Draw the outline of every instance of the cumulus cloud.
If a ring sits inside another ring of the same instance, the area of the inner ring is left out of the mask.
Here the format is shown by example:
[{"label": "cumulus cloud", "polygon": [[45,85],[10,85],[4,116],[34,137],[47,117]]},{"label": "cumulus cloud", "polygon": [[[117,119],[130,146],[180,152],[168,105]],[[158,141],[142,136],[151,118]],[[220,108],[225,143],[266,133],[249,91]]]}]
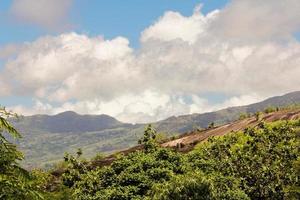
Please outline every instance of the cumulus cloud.
[{"label": "cumulus cloud", "polygon": [[14,93],[21,93],[24,95],[29,95],[33,94],[39,98],[47,98],[53,101],[66,101],[75,98],[80,100],[101,97],[105,99],[110,99],[125,92],[129,88],[138,87],[130,80],[139,76],[139,71],[132,63],[133,58],[132,51],[126,38],[119,37],[109,41],[100,37],[92,38],[74,33],[70,33],[54,37],[49,36],[43,37],[32,43],[26,44],[24,46],[16,58],[7,62],[3,77],[14,77],[14,80],[5,80],[8,82],[17,82],[12,84],[14,87]]},{"label": "cumulus cloud", "polygon": [[189,43],[193,43],[196,41],[200,34],[206,34],[205,30],[206,27],[218,12],[218,10],[212,12],[205,16],[201,13],[201,4],[195,8],[193,15],[189,17],[186,17],[177,12],[169,11],[164,14],[156,23],[152,25],[142,32],[141,37],[141,41],[144,42],[151,40],[155,40],[170,41],[176,39],[180,39],[184,41]]},{"label": "cumulus cloud", "polygon": [[73,0],[37,0],[39,1],[33,0],[13,0],[10,12],[17,19],[23,22],[29,23],[41,26],[49,29],[60,30],[67,28],[71,24],[68,24],[68,13],[71,6]]},{"label": "cumulus cloud", "polygon": [[[80,113],[100,114],[105,113],[127,122],[149,122],[168,117],[168,116],[211,111],[230,106],[244,105],[249,103],[253,103],[267,97],[284,93],[299,89],[300,81],[300,42],[292,36],[300,22],[298,15],[300,11],[294,0],[280,1],[233,0],[222,10],[213,11],[205,15],[201,13],[200,7],[197,7],[191,16],[184,16],[177,12],[169,11],[141,33],[141,48],[137,50],[130,48],[128,39],[121,36],[108,41],[102,37],[90,37],[83,34],[67,33],[56,36],[44,36],[33,42],[24,44],[13,59],[8,60],[0,76],[0,80],[7,85],[2,93],[32,96],[36,99],[35,106],[28,108],[20,106],[14,108],[24,113],[48,113],[52,114],[66,110],[73,110]],[[228,96],[223,102],[215,104],[209,101],[202,94],[215,93]],[[239,23],[236,19],[240,19],[244,24]],[[255,29],[255,22],[259,23]],[[281,31],[278,27],[283,26]],[[9,77],[14,77],[12,81]]]}]

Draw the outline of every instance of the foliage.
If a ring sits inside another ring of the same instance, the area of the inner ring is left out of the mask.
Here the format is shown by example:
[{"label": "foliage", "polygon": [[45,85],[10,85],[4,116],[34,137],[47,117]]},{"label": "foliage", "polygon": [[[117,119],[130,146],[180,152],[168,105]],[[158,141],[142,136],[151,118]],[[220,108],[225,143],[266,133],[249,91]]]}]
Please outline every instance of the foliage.
[{"label": "foliage", "polygon": [[150,153],[148,152],[152,152],[156,150],[158,146],[157,139],[156,141],[156,136],[157,134],[155,129],[149,124],[145,129],[144,133],[143,138],[139,140],[139,144],[142,144],[144,147],[144,151]]},{"label": "foliage", "polygon": [[146,127],[142,144],[148,144],[148,150],[135,152],[125,156],[121,156],[109,166],[99,168],[92,170],[85,170],[76,174],[79,178],[70,185],[75,199],[176,199],[275,199],[299,199],[299,131],[300,121],[292,121],[290,122],[277,122],[269,124],[261,122],[257,128],[249,128],[244,131],[217,138],[211,138],[206,142],[197,146],[195,150],[186,155],[178,153],[169,149],[160,148],[155,142],[156,131],[150,126]]},{"label": "foliage", "polygon": [[241,120],[243,120],[251,116],[249,115],[251,114],[245,113],[241,113],[238,119]]},{"label": "foliage", "polygon": [[180,154],[167,149],[160,148],[155,151],[149,152],[142,152],[142,151],[133,153],[127,156],[123,156],[108,167],[99,168],[82,175],[81,180],[75,184],[74,191],[74,196],[78,199],[143,199],[150,191],[152,186],[156,183],[161,183],[170,179],[175,174],[182,174],[184,170],[182,167],[184,162]]},{"label": "foliage", "polygon": [[220,174],[213,174],[207,175],[199,171],[194,172],[189,172],[188,174],[175,176],[170,181],[161,184],[157,184],[153,189],[153,199],[167,200],[172,199],[172,200],[191,199],[204,200],[215,199],[238,200],[246,200],[250,199],[239,187],[239,183],[236,178],[229,177],[225,177]]},{"label": "foliage", "polygon": [[271,113],[279,110],[278,106],[277,108],[270,106],[268,107],[263,111],[268,114],[269,113]]},{"label": "foliage", "polygon": [[[74,190],[74,197],[77,199],[142,199],[148,195],[153,185],[157,183],[161,183],[170,179],[175,174],[182,174],[184,170],[183,171],[184,162],[182,157],[180,154],[168,149],[159,148],[156,140],[156,132],[150,125],[145,128],[144,136],[139,142],[144,145],[144,151],[135,152],[130,154],[127,156],[122,156],[110,166],[96,169],[83,174],[78,173],[80,181],[77,180],[73,188]],[[68,186],[73,187],[69,183]]]},{"label": "foliage", "polygon": [[85,160],[81,160],[79,159],[82,154],[82,150],[80,149],[78,149],[76,157],[67,153],[65,154],[64,159],[64,160],[67,164],[67,168],[64,173],[62,177],[64,185],[70,187],[72,187],[76,182],[81,180],[81,174],[83,174],[87,172],[87,163]]},{"label": "foliage", "polygon": [[40,193],[45,200],[71,200],[72,198],[72,194],[70,188],[69,188],[65,186],[60,182],[58,178],[50,174],[49,172],[43,171],[39,169],[36,169],[31,172],[34,178],[31,183],[35,185],[40,189]]},{"label": "foliage", "polygon": [[189,162],[192,166],[208,174],[218,172],[225,176],[231,176],[236,178],[241,181],[240,186],[247,195],[252,199],[283,199],[287,194],[285,189],[299,184],[299,173],[296,171],[294,162],[299,158],[299,139],[292,123],[282,122],[274,125],[261,123],[258,128],[251,128],[241,132],[223,137],[210,139],[210,141],[201,145],[193,152],[189,156]]},{"label": "foliage", "polygon": [[254,114],[256,119],[256,121],[260,121],[262,118],[263,113],[259,111]]},{"label": "foliage", "polygon": [[42,198],[39,192],[37,186],[32,183],[33,177],[32,175],[21,167],[19,163],[23,158],[23,154],[17,150],[17,147],[6,138],[7,135],[15,139],[17,139],[21,137],[20,133],[6,120],[10,117],[17,116],[12,113],[5,110],[5,108],[0,108],[0,199],[38,199]]},{"label": "foliage", "polygon": [[99,152],[92,158],[91,157],[91,161],[95,161],[102,160],[105,156],[103,153]]}]

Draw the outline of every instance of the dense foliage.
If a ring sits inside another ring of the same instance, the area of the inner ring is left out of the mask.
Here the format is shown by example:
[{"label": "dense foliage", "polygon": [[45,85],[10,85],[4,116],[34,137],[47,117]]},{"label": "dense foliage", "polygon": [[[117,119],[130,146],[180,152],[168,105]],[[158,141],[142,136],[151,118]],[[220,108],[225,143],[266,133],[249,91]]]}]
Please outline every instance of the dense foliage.
[{"label": "dense foliage", "polygon": [[295,129],[300,122],[294,123],[281,122],[267,125],[262,123],[256,128],[252,128],[241,132],[220,138],[212,139],[208,142],[201,145],[189,155],[189,163],[194,169],[198,169],[202,171],[206,174],[214,173],[218,172],[224,176],[231,176],[240,181],[240,188],[252,199],[277,199],[292,198],[288,188],[299,186],[299,174],[296,169],[296,161],[299,160],[299,129]]},{"label": "dense foliage", "polygon": [[[242,132],[233,133],[223,137],[213,138],[206,142],[199,145],[189,154],[184,155],[169,149],[159,148],[155,143],[155,132],[150,126],[146,128],[144,136],[141,142],[146,148],[142,151],[132,153],[127,156],[120,156],[112,165],[91,170],[82,170],[82,166],[73,176],[68,175],[70,180],[78,180],[72,182],[73,198],[78,199],[299,199],[299,131],[300,121],[278,122],[270,124],[260,123],[258,127],[248,129]],[[72,166],[81,166],[76,164]]]}]

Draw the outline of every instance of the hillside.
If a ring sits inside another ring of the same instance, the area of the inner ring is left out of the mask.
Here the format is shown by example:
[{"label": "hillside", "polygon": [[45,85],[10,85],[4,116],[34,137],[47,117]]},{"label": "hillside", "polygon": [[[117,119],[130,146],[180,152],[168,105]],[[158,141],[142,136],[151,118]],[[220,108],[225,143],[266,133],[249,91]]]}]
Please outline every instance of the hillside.
[{"label": "hillside", "polygon": [[200,114],[196,114],[186,115],[175,117],[171,117],[165,120],[163,120],[157,123],[157,129],[163,131],[167,130],[171,132],[177,132],[181,133],[189,131],[194,129],[195,127],[200,128],[205,128],[212,122],[219,125],[231,122],[235,120],[239,117],[241,113],[254,113],[258,111],[262,111],[266,108],[271,107],[284,107],[289,105],[300,104],[300,91],[298,91],[279,96],[273,97],[260,102],[244,106],[226,108],[218,111]]},{"label": "hillside", "polygon": [[66,133],[70,132],[74,133],[87,132],[100,131],[102,130],[116,128],[121,126],[123,127],[130,126],[130,124],[125,124],[119,121],[114,118],[107,115],[80,115],[71,111],[67,111],[53,116],[45,115],[36,115],[27,117],[23,117],[17,124],[18,127],[37,130],[43,131],[51,133]]},{"label": "hillside", "polygon": [[273,122],[281,120],[295,120],[300,119],[300,109],[296,109],[294,110],[287,110],[275,112],[267,114],[262,114],[261,120],[257,120],[255,116],[241,120],[240,120],[214,128],[209,129],[201,131],[193,131],[185,135],[183,135],[177,139],[163,143],[162,146],[163,147],[179,148],[180,151],[187,151],[193,148],[194,145],[211,137],[216,136],[221,136],[227,134],[231,132],[235,132],[243,130],[247,128],[257,126],[261,121],[268,122]]},{"label": "hillside", "polygon": [[[284,110],[267,114],[262,114],[261,119],[257,120],[255,116],[240,120],[234,121],[234,122],[200,131],[196,130],[183,134],[177,138],[172,140],[167,141],[160,144],[161,147],[173,148],[180,152],[188,152],[192,150],[194,146],[201,142],[206,140],[210,137],[217,136],[222,136],[230,133],[244,130],[247,128],[255,127],[262,121],[269,123],[274,122],[281,120],[296,120],[300,119],[300,109],[292,109],[290,110]],[[95,161],[93,164],[95,166],[109,165],[111,163],[115,160],[115,156],[112,155],[107,157],[102,160]],[[126,155],[128,154],[142,149],[142,146],[139,145],[119,152],[117,153]]]},{"label": "hillside", "polygon": [[[123,123],[107,115],[81,115],[68,111],[54,116],[44,115],[38,115],[23,117],[19,120],[14,122],[17,129],[22,133],[23,137],[19,142],[21,148],[27,157],[24,163],[27,167],[36,167],[31,163],[38,163],[38,166],[47,166],[62,159],[64,152],[74,152],[78,148],[82,148],[85,156],[89,157],[95,155],[96,152],[101,152],[107,154],[124,149],[135,146],[138,140],[142,135],[145,124],[134,124]],[[200,128],[206,128],[210,122],[214,122],[218,125],[229,123],[237,119],[241,113],[252,113],[261,110],[270,106],[277,107],[284,107],[293,104],[300,104],[300,92],[294,92],[285,95],[271,98],[261,102],[245,106],[228,108],[219,111],[201,114],[196,114],[173,117],[157,122],[153,124],[159,132],[164,132],[168,137],[181,134],[190,131],[195,130],[195,127]]]}]

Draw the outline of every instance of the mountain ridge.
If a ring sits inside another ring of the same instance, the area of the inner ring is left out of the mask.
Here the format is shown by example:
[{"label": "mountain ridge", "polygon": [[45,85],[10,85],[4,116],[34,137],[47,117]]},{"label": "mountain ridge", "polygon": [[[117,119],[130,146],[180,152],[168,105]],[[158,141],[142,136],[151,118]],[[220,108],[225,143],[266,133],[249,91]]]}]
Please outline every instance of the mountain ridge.
[{"label": "mountain ridge", "polygon": [[[22,133],[23,137],[19,142],[20,147],[25,153],[26,159],[24,164],[30,167],[30,163],[40,163],[44,165],[50,164],[62,159],[64,152],[74,152],[78,148],[82,148],[86,157],[93,156],[97,152],[108,154],[124,149],[135,146],[138,140],[142,136],[145,124],[135,124],[123,123],[112,117],[107,115],[81,115],[71,111],[67,111],[53,116],[45,115],[37,115],[26,117],[22,117],[20,121],[13,121],[16,128]],[[253,113],[264,109],[270,106],[277,107],[287,106],[293,104],[300,104],[300,91],[270,98],[260,102],[248,105],[228,108],[213,112],[198,114],[184,115],[175,117],[175,116],[153,123],[153,125],[159,132],[163,132],[167,137],[176,136],[193,130],[204,129],[212,122],[216,125],[226,124],[238,119],[241,113]]]}]

